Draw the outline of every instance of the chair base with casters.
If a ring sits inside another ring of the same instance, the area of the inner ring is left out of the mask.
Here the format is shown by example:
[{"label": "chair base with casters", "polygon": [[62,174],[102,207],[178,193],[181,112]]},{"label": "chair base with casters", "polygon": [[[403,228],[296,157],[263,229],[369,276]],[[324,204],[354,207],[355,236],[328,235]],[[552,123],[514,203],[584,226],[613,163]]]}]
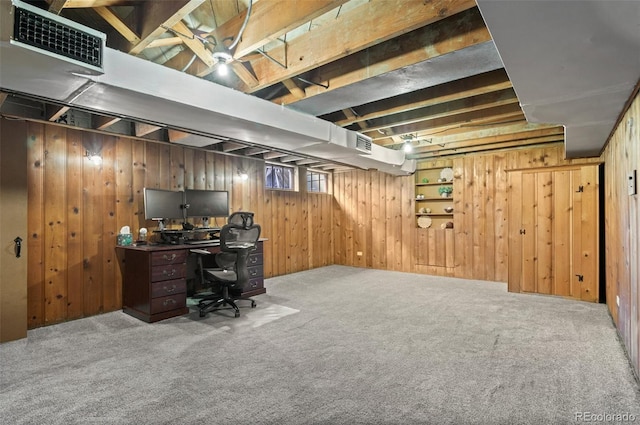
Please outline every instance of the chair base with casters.
[{"label": "chair base with casters", "polygon": [[256,307],[256,302],[249,298],[239,298],[231,296],[229,292],[229,288],[227,286],[223,286],[222,294],[217,294],[204,297],[198,302],[199,317],[205,317],[208,313],[221,307],[230,306],[234,311],[234,317],[240,317],[240,311],[239,306],[235,303],[238,301],[250,301],[252,309]]}]

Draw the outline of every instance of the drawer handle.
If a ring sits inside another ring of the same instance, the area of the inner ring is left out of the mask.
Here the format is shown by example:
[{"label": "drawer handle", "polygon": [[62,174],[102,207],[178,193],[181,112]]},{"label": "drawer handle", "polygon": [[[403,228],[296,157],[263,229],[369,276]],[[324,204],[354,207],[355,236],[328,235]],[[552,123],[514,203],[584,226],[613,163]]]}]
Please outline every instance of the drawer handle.
[{"label": "drawer handle", "polygon": [[258,273],[257,270],[250,270],[250,276],[254,277],[257,276]]},{"label": "drawer handle", "polygon": [[165,286],[164,288],[165,292],[166,292],[170,293],[175,291],[178,288],[176,287],[178,286],[174,285],[170,288],[169,288]]},{"label": "drawer handle", "polygon": [[251,286],[252,288],[256,288],[257,286],[257,282],[251,282]]},{"label": "drawer handle", "polygon": [[170,256],[169,256],[165,254],[163,255],[163,259],[166,260],[174,261],[172,260],[176,259],[177,255],[174,253]]},{"label": "drawer handle", "polygon": [[176,270],[174,269],[172,269],[171,272],[166,271],[168,270],[163,270],[163,275],[168,276],[166,277],[171,277],[175,275],[176,274]]},{"label": "drawer handle", "polygon": [[170,304],[174,304],[173,305],[177,304],[177,301],[174,299],[170,299],[172,298],[165,300],[163,303],[164,306],[166,306]]},{"label": "drawer handle", "polygon": [[252,257],[249,259],[249,263],[253,264],[252,265],[258,262],[257,261],[258,259],[256,257]]}]

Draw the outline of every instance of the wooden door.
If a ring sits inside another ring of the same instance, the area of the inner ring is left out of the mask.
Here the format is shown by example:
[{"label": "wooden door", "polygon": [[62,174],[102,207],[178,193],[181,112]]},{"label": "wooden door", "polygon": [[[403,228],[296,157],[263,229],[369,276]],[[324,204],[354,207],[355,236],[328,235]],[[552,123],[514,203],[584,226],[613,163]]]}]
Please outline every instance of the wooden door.
[{"label": "wooden door", "polygon": [[[18,121],[10,121],[0,118],[0,276],[0,342],[23,338],[27,336],[27,219],[27,180],[26,176],[27,162],[26,131],[24,122]],[[16,256],[14,240],[18,237],[22,239],[20,257]]]},{"label": "wooden door", "polygon": [[599,234],[598,185],[598,165],[589,165],[538,170],[509,171],[509,266],[508,287],[510,292],[527,292],[563,296],[597,303],[599,298],[598,291],[599,254],[598,247]]}]

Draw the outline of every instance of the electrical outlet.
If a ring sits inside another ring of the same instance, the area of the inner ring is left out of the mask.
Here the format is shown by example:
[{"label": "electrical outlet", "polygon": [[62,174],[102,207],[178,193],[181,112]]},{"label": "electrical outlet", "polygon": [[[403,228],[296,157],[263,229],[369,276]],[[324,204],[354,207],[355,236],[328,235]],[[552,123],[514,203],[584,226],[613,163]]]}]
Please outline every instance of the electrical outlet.
[{"label": "electrical outlet", "polygon": [[628,193],[629,195],[633,195],[637,194],[636,177],[637,173],[636,170],[634,170],[628,174]]}]

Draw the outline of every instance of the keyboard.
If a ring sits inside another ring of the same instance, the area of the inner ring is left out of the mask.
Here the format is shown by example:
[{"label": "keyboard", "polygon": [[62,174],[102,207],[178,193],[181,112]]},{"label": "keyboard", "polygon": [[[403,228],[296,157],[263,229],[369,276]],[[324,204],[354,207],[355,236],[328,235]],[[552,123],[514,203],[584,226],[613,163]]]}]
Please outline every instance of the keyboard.
[{"label": "keyboard", "polygon": [[214,244],[219,244],[219,240],[207,239],[203,240],[189,240],[185,241],[185,244],[192,245]]}]

